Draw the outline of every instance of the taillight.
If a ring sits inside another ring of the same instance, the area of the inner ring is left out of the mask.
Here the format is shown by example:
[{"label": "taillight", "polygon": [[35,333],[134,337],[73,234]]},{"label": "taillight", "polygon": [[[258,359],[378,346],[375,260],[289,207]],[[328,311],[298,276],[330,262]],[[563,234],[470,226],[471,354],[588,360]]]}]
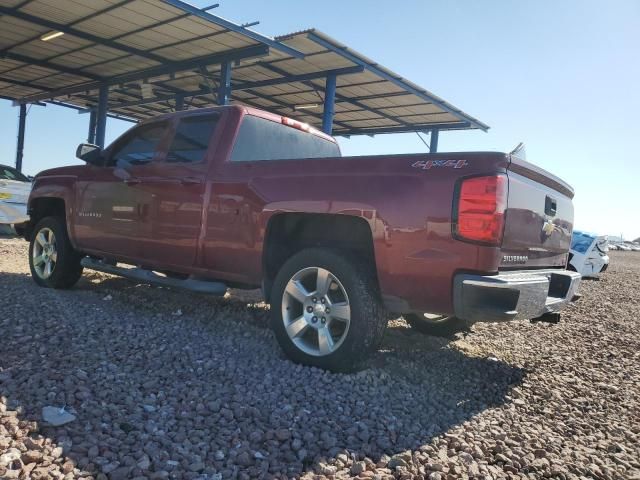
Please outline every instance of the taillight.
[{"label": "taillight", "polygon": [[298,129],[306,132],[310,130],[310,126],[308,124],[297,121],[287,117],[282,116],[281,119],[281,123],[290,127]]},{"label": "taillight", "polygon": [[502,240],[504,225],[504,216],[507,204],[507,177],[502,174],[491,176],[474,177],[463,180],[459,187],[454,222],[454,235],[459,239],[491,245],[500,245]]}]

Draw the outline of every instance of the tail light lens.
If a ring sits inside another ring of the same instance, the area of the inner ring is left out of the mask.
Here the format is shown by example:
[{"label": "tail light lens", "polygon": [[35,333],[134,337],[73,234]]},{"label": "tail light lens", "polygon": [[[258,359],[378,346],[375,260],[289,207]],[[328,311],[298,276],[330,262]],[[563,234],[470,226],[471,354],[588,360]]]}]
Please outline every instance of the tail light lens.
[{"label": "tail light lens", "polygon": [[310,126],[308,124],[297,121],[287,117],[282,116],[281,119],[281,123],[287,126],[298,129],[299,130],[305,131],[305,132],[310,130]]},{"label": "tail light lens", "polygon": [[458,194],[456,214],[454,221],[454,233],[457,238],[468,241],[492,245],[501,245],[504,226],[504,216],[507,204],[507,177],[501,173],[500,175],[476,177],[466,179],[461,182]]}]

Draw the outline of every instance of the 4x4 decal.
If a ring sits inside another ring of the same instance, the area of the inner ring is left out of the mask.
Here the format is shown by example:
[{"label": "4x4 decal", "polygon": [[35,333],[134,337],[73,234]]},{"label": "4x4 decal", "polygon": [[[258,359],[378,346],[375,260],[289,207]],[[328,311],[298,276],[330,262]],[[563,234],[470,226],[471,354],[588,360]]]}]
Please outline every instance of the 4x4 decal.
[{"label": "4x4 decal", "polygon": [[461,159],[463,160],[438,160],[418,161],[414,162],[411,166],[415,168],[418,168],[426,170],[430,169],[433,167],[450,167],[458,169],[467,166],[468,164],[467,160]]}]

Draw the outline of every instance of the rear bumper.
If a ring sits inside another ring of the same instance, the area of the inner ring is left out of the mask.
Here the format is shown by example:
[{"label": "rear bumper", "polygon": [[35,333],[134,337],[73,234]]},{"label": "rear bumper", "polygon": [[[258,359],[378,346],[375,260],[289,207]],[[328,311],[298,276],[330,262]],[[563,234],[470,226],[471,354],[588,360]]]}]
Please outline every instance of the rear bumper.
[{"label": "rear bumper", "polygon": [[11,203],[0,201],[0,224],[19,224],[27,222],[29,219],[27,212],[27,205],[19,203]]},{"label": "rear bumper", "polygon": [[489,276],[466,274],[457,274],[454,278],[454,308],[456,316],[470,322],[497,322],[518,319],[533,319],[548,313],[559,312],[572,300],[577,291],[581,278],[579,273],[566,270],[530,270],[507,272]]}]

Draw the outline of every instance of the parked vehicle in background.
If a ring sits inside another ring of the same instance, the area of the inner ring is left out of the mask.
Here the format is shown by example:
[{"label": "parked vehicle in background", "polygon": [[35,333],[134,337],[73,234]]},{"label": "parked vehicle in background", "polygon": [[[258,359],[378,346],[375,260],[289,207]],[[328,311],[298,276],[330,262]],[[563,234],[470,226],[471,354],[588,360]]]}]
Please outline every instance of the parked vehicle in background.
[{"label": "parked vehicle in background", "polygon": [[272,327],[283,350],[294,361],[333,370],[351,370],[380,344],[390,314],[405,315],[413,327],[431,333],[460,327],[460,323],[491,322],[556,314],[575,297],[581,275],[566,269],[573,219],[572,189],[564,181],[512,154],[489,152],[418,154],[342,157],[335,139],[307,125],[282,116],[238,105],[178,112],[139,123],[103,151],[94,145],[80,144],[77,154],[88,165],[52,169],[38,174],[29,202],[30,221],[24,237],[30,241],[29,260],[34,281],[44,287],[68,288],[76,283],[85,267],[151,283],[222,295],[230,288],[261,288],[271,305]]},{"label": "parked vehicle in background", "polygon": [[614,244],[609,244],[608,247],[609,250],[614,251],[618,250],[618,247]]},{"label": "parked vehicle in background", "polygon": [[628,246],[624,244],[617,244],[618,249],[624,251],[631,251],[632,249]]},{"label": "parked vehicle in background", "polygon": [[26,176],[14,168],[6,165],[0,165],[0,224],[13,225],[19,231],[24,223],[29,220],[27,213],[27,202],[31,188],[31,180]]},{"label": "parked vehicle in background", "polygon": [[584,277],[597,277],[607,269],[609,263],[608,248],[608,237],[605,235],[600,235],[574,230],[572,237],[571,247],[569,257],[568,268],[576,271]]}]

